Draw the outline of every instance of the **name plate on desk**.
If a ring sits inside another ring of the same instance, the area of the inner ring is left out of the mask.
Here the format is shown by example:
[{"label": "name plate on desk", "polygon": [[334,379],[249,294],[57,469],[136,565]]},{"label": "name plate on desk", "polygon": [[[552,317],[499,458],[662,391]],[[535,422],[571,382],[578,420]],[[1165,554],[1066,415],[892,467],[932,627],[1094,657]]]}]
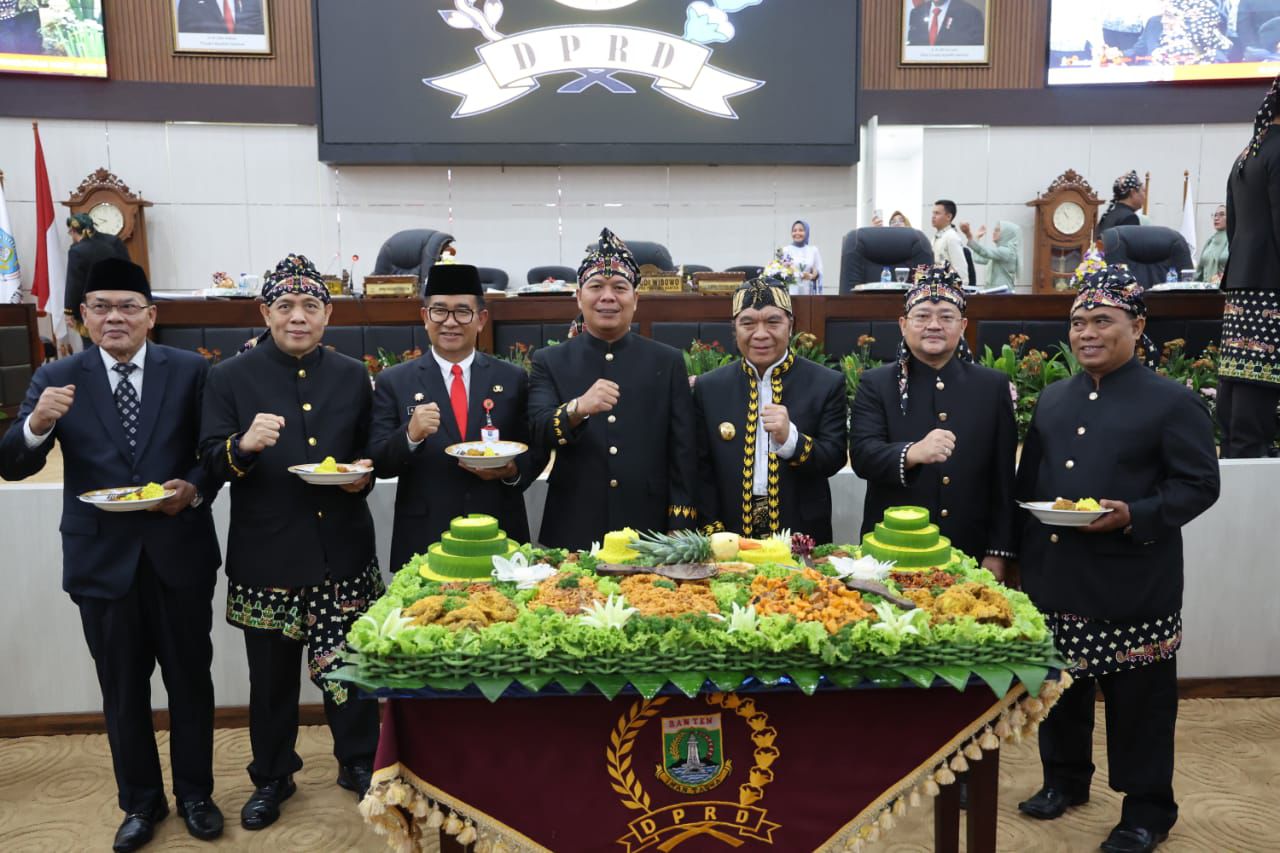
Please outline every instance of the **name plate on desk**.
[{"label": "name plate on desk", "polygon": [[383,275],[381,276],[366,276],[363,280],[365,298],[414,297],[418,293],[418,277],[414,275]]},{"label": "name plate on desk", "polygon": [[739,287],[746,279],[746,274],[741,272],[698,272],[693,275],[694,286],[696,291],[706,294],[716,294],[731,293]]},{"label": "name plate on desk", "polygon": [[660,271],[658,272],[642,274],[637,290],[643,292],[663,292],[678,293],[684,291],[684,284],[682,276],[677,272]]}]

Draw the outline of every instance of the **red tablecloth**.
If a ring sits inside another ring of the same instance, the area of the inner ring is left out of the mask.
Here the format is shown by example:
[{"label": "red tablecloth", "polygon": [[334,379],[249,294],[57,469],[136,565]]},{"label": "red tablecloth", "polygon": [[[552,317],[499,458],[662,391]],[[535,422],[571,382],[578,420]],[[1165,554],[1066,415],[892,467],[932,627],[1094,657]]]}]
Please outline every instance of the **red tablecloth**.
[{"label": "red tablecloth", "polygon": [[1049,680],[1040,699],[1028,699],[1021,685],[999,699],[987,687],[822,691],[812,696],[789,692],[639,698],[586,696],[519,699],[392,699],[387,704],[375,767],[374,786],[361,808],[377,830],[393,832],[405,847],[416,846],[423,832],[441,825],[464,842],[479,840],[478,849],[554,850],[560,853],[657,850],[690,853],[714,850],[820,850],[865,838],[892,824],[892,817],[952,780],[952,774],[1017,730],[1033,727],[1061,688]]}]

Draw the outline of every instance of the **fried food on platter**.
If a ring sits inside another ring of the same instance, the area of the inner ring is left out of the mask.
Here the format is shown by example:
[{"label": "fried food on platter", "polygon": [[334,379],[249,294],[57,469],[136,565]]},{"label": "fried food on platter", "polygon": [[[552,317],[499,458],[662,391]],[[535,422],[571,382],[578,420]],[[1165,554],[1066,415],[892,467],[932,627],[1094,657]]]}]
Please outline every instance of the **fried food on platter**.
[{"label": "fried food on platter", "polygon": [[577,615],[582,612],[582,608],[594,601],[602,602],[607,598],[597,590],[594,579],[565,572],[559,572],[543,580],[538,586],[537,595],[527,604],[531,608],[541,606],[549,607],[571,615]]},{"label": "fried food on platter", "polygon": [[773,615],[791,615],[799,621],[813,621],[821,623],[829,633],[835,634],[843,625],[863,619],[875,618],[874,610],[857,591],[850,590],[839,580],[827,577],[812,569],[806,568],[782,577],[769,577],[759,575],[751,581],[751,602],[760,616]]},{"label": "fried food on platter", "polygon": [[720,613],[719,607],[707,584],[702,582],[678,582],[653,574],[630,575],[619,582],[619,588],[629,605],[637,608],[642,616],[676,616],[689,613]]}]

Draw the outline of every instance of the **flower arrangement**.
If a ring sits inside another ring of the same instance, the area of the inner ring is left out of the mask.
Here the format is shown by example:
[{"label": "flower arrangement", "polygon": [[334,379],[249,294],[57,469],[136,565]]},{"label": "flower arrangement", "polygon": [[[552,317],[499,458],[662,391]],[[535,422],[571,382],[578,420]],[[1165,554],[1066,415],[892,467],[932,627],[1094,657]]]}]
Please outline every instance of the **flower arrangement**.
[{"label": "flower arrangement", "polygon": [[739,356],[732,353],[728,353],[718,341],[713,341],[709,344],[694,339],[688,349],[683,352],[686,371],[690,378],[702,375],[737,360]]},{"label": "flower arrangement", "polygon": [[847,395],[851,404],[856,394],[862,374],[867,370],[879,366],[883,363],[870,355],[870,347],[876,340],[872,335],[861,335],[857,340],[857,349],[853,352],[840,359],[839,365],[846,378]]},{"label": "flower arrangement", "polygon": [[1009,377],[1016,421],[1020,441],[1025,439],[1039,394],[1047,385],[1078,373],[1081,368],[1066,343],[1059,343],[1057,352],[1049,354],[1035,348],[1023,353],[1029,336],[1022,334],[1010,335],[1009,343],[1003,346],[999,356],[995,356],[989,346],[985,347],[981,360],[983,366],[1001,371]]},{"label": "flower arrangement", "polygon": [[779,248],[775,250],[773,258],[763,269],[763,276],[778,279],[790,287],[798,284],[801,271],[783,251],[783,249]]},{"label": "flower arrangement", "polygon": [[380,347],[376,356],[365,354],[362,359],[371,377],[379,373],[384,369],[405,362],[414,360],[422,356],[421,348],[415,348],[404,351],[398,355]]},{"label": "flower arrangement", "polygon": [[811,360],[823,366],[832,366],[832,359],[826,353],[822,344],[812,332],[802,332],[794,335],[791,340],[790,345],[797,356]]},{"label": "flower arrangement", "polygon": [[[1097,246],[1091,246],[1086,252],[1082,261],[1076,268],[1073,275],[1071,287],[1078,288],[1082,285],[1087,276],[1102,270],[1107,266],[1103,252]],[[1071,289],[1066,285],[1059,282],[1055,285],[1055,289],[1064,290]]]}]

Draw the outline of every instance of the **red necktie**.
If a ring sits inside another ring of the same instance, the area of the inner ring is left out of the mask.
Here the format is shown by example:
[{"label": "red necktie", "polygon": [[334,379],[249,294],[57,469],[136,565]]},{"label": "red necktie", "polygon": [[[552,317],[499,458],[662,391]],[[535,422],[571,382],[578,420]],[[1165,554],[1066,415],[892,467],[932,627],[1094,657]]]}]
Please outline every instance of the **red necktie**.
[{"label": "red necktie", "polygon": [[929,42],[931,46],[935,45],[939,29],[939,18],[941,9],[935,5],[932,10],[932,15],[929,32]]},{"label": "red necktie", "polygon": [[223,0],[223,4],[224,22],[228,33],[234,33],[234,27],[235,21],[230,7],[231,0]]},{"label": "red necktie", "polygon": [[458,428],[460,438],[465,441],[467,428],[467,396],[461,366],[455,363],[452,367],[452,379],[450,393],[451,402]]}]

